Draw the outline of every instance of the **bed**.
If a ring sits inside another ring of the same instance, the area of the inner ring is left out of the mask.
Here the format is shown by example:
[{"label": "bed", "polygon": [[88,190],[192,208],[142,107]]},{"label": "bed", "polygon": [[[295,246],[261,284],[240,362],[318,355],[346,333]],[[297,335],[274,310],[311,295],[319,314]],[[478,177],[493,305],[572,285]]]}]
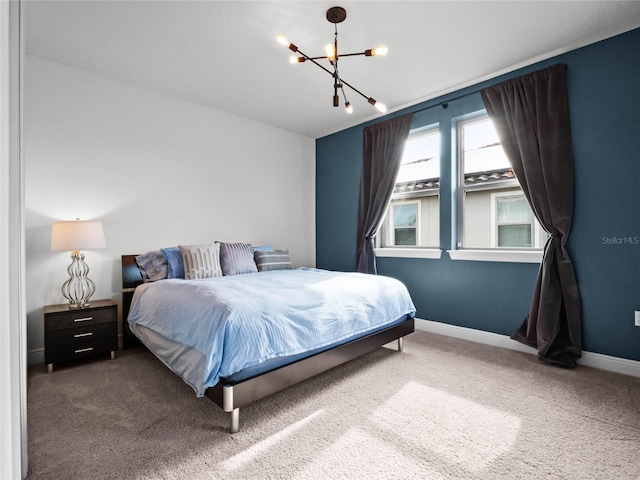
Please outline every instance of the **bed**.
[{"label": "bed", "polygon": [[[284,271],[252,273],[211,279],[191,280],[172,279],[145,283],[133,255],[122,255],[123,306],[123,342],[126,348],[139,341],[194,390],[197,396],[206,396],[230,415],[230,432],[237,433],[240,427],[239,408],[339,365],[394,341],[402,352],[402,338],[414,331],[415,308],[403,284],[387,277],[301,268]],[[367,293],[360,300],[354,292],[362,287]],[[275,308],[271,302],[279,302]]]}]

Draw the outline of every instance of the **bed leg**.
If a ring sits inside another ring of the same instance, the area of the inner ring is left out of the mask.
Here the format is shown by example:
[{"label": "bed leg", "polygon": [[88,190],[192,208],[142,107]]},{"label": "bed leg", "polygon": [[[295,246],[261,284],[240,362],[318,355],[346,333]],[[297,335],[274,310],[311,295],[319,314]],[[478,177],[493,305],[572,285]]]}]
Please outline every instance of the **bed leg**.
[{"label": "bed leg", "polygon": [[398,350],[399,352],[403,352],[403,337],[401,337],[397,339],[398,343]]},{"label": "bed leg", "polygon": [[239,408],[234,408],[230,413],[230,433],[236,433],[238,432],[240,427],[240,423]]}]

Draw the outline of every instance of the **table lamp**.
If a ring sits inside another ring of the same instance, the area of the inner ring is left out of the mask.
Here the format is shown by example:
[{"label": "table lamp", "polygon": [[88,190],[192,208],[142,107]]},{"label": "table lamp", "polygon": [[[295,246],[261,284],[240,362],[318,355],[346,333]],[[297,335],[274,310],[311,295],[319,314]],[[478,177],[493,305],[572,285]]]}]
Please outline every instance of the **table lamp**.
[{"label": "table lamp", "polygon": [[102,223],[98,221],[81,221],[77,219],[73,221],[67,221],[55,222],[52,226],[51,251],[71,251],[72,262],[67,269],[70,277],[62,286],[61,291],[63,295],[69,302],[69,308],[81,308],[89,306],[89,300],[95,291],[95,283],[88,278],[89,268],[84,259],[84,255],[80,250],[87,250],[105,248],[106,244]]}]

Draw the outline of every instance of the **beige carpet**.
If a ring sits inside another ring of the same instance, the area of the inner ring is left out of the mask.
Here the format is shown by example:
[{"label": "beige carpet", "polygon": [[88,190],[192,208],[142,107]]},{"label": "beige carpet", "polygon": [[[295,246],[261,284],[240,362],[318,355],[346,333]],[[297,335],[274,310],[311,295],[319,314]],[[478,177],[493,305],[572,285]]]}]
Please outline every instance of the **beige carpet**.
[{"label": "beige carpet", "polygon": [[51,375],[42,366],[29,371],[28,410],[30,479],[250,479],[255,478],[334,479],[640,479],[640,379],[583,367],[567,370],[541,364],[534,356],[417,331],[406,339],[404,354],[387,347],[240,410],[241,431],[234,435],[227,434],[228,416],[207,399],[197,399],[193,391],[145,350],[125,351],[114,361],[100,360],[59,368]]}]

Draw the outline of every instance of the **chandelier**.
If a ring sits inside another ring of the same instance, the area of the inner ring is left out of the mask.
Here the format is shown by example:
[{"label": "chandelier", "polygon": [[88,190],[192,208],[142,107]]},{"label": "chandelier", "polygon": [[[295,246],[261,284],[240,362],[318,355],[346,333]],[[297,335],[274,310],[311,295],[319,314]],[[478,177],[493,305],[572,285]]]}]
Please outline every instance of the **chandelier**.
[{"label": "chandelier", "polygon": [[[369,49],[359,53],[339,54],[338,45],[338,35],[337,24],[343,22],[346,18],[346,10],[341,7],[333,7],[326,11],[326,17],[329,22],[334,24],[335,31],[333,44],[328,44],[325,48],[325,56],[311,57],[300,51],[298,47],[287,40],[284,36],[280,35],[276,37],[277,42],[282,45],[287,47],[298,55],[290,56],[290,63],[302,63],[306,61],[310,61],[331,75],[334,80],[334,85],[333,106],[338,107],[340,102],[338,92],[339,90],[343,97],[345,106],[347,113],[353,113],[353,108],[347,98],[344,88],[345,85],[364,98],[372,105],[376,107],[381,113],[387,112],[387,106],[366,95],[340,77],[338,66],[338,62],[339,58],[344,57],[364,55],[365,56],[384,56],[387,52],[387,48],[383,46],[373,49]],[[325,59],[329,60],[332,70],[318,62]]]}]

